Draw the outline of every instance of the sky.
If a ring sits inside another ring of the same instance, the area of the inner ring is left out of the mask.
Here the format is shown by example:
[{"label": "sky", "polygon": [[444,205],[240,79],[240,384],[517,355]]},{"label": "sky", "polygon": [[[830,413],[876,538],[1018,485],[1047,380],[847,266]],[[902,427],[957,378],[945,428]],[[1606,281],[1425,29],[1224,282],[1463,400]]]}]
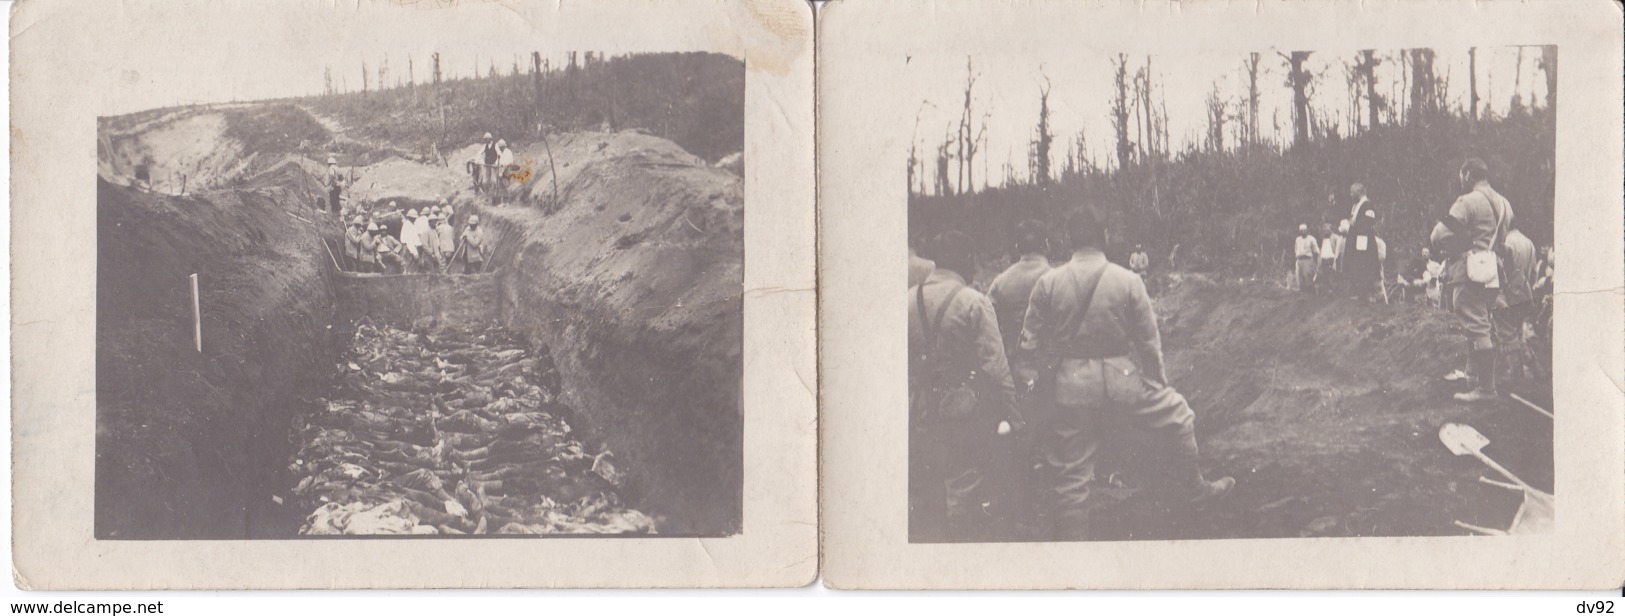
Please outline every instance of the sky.
[{"label": "sky", "polygon": [[[363,60],[371,72],[387,56],[391,81],[407,75],[409,55],[420,83],[428,78],[430,53],[440,52],[444,74],[454,77],[486,72],[494,57],[501,73],[510,70],[517,56],[523,68],[531,51],[542,51],[555,67],[564,62],[565,51],[549,51],[550,28],[557,28],[559,18],[536,6],[514,6],[499,1],[407,0],[280,0],[276,3],[232,0],[193,3],[171,2],[148,4],[140,0],[126,0],[108,5],[108,10],[118,12],[119,31],[107,35],[115,45],[141,49],[143,53],[99,59],[100,83],[116,84],[101,91],[100,115],[115,115],[182,104],[242,101],[320,94],[324,88],[323,69],[332,66],[335,85],[359,91]],[[639,49],[639,45],[659,45],[658,36],[634,36],[640,28],[660,27],[656,24],[629,24],[613,55],[635,51],[674,51],[670,49]],[[448,11],[427,10],[458,3],[455,21],[448,20]],[[156,44],[151,41],[170,41],[178,44]]]},{"label": "sky", "polygon": [[[1109,56],[1089,55],[1035,59],[1026,54],[970,57],[977,78],[972,105],[979,119],[987,112],[986,143],[974,164],[976,186],[1003,181],[1006,161],[1014,167],[1016,178],[1027,178],[1027,154],[1039,113],[1039,92],[1047,75],[1050,85],[1051,126],[1057,142],[1051,148],[1052,170],[1060,171],[1069,145],[1080,130],[1085,131],[1093,159],[1113,159],[1114,139],[1109,113],[1115,88],[1113,62]],[[1207,119],[1206,99],[1217,85],[1221,97],[1239,102],[1246,94],[1245,53],[1232,55],[1150,56],[1155,83],[1166,100],[1170,146],[1176,152],[1205,138]],[[903,86],[919,94],[915,140],[928,162],[945,135],[954,129],[961,115],[967,57],[911,57]],[[1527,104],[1544,105],[1547,82],[1538,68],[1539,47],[1525,47],[1520,80],[1517,47],[1481,48],[1478,53],[1479,96],[1500,114],[1510,107],[1515,81]],[[1286,66],[1276,49],[1260,49],[1260,131],[1267,137],[1275,133],[1278,121],[1281,141],[1289,141],[1292,131],[1291,90],[1285,84]],[[1320,76],[1311,103],[1323,113],[1346,115],[1348,104],[1344,62],[1354,62],[1354,52],[1321,52],[1312,54],[1306,68]],[[1435,73],[1449,76],[1451,106],[1467,107],[1469,63],[1468,49],[1436,49]],[[1391,94],[1409,100],[1401,88],[1399,63],[1384,61],[1375,72],[1380,96],[1391,96],[1384,84],[1393,84]],[[1129,78],[1148,60],[1144,55],[1129,57]],[[930,183],[935,173],[928,163],[922,182]],[[1398,50],[1378,50],[1379,58]],[[1346,117],[1339,125],[1349,127]]]}]

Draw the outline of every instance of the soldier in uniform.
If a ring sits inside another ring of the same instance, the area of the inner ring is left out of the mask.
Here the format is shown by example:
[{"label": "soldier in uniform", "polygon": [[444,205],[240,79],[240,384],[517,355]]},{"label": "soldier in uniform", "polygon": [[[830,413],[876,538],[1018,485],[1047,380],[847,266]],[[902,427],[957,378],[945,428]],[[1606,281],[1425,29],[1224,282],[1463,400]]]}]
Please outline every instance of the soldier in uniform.
[{"label": "soldier in uniform", "polygon": [[1093,209],[1086,206],[1073,214],[1067,229],[1074,252],[1070,261],[1043,275],[1032,291],[1020,348],[1047,360],[1046,374],[1039,379],[1052,379],[1055,416],[1048,432],[1041,436],[1045,463],[1054,478],[1049,497],[1053,502],[1055,540],[1089,539],[1088,504],[1099,448],[1114,437],[1113,431],[1125,428],[1148,432],[1158,446],[1168,451],[1177,493],[1197,503],[1226,494],[1236,483],[1230,477],[1208,482],[1199,469],[1193,413],[1185,399],[1167,384],[1156,319],[1142,279],[1131,272],[1108,262],[1102,250],[1106,243],[1105,227]]},{"label": "soldier in uniform", "polygon": [[1434,254],[1450,256],[1443,276],[1452,293],[1452,305],[1466,332],[1469,349],[1467,376],[1475,382],[1472,390],[1454,395],[1456,400],[1466,402],[1492,401],[1498,398],[1496,378],[1497,352],[1493,335],[1492,312],[1500,296],[1500,274],[1495,253],[1500,253],[1508,231],[1512,227],[1513,211],[1508,201],[1490,186],[1488,166],[1480,159],[1470,158],[1461,166],[1458,178],[1466,192],[1456,199],[1447,212],[1434,226],[1430,238]]},{"label": "soldier in uniform", "polygon": [[993,438],[1021,427],[1014,405],[1014,390],[993,306],[989,298],[966,284],[966,277],[975,273],[971,238],[960,232],[946,232],[927,245],[927,254],[936,264],[923,283],[910,288],[908,298],[910,366],[909,499],[909,535],[911,541],[962,541],[984,539],[992,527],[991,494],[983,476]]}]

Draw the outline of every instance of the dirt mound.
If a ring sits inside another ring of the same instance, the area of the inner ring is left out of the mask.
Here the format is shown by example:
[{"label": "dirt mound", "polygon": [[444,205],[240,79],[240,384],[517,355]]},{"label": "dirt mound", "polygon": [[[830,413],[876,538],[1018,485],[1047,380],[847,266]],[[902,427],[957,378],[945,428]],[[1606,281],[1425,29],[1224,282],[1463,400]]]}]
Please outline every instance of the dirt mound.
[{"label": "dirt mound", "polygon": [[393,156],[376,163],[356,168],[356,183],[351,190],[351,198],[368,202],[401,199],[428,202],[435,202],[471,185],[468,176],[461,172],[460,166],[456,169],[420,163]]},{"label": "dirt mound", "polygon": [[[302,196],[283,186],[212,192],[177,198],[102,182],[98,182],[97,485],[95,529],[98,538],[242,538],[291,534],[295,520],[280,515],[266,496],[283,481],[274,474],[289,451],[290,392],[307,388],[331,369],[333,358],[325,324],[331,321],[333,302],[325,255],[314,232],[286,212]],[[203,352],[193,349],[189,276],[200,276]]]},{"label": "dirt mound", "polygon": [[[743,191],[740,177],[712,167],[666,140],[630,132],[566,135],[552,142],[553,164],[559,171],[559,200],[553,201],[549,172],[514,181],[522,206],[482,207],[477,210],[514,243],[496,248],[505,277],[505,319],[554,340],[561,371],[575,386],[564,396],[626,461],[640,506],[668,515],[676,532],[722,535],[738,531],[741,513],[741,372]],[[534,145],[517,153],[522,168],[548,164],[544,147]],[[483,201],[463,192],[458,199],[460,212]]]},{"label": "dirt mound", "polygon": [[[1518,495],[1477,481],[1490,472],[1473,459],[1453,456],[1437,439],[1438,426],[1447,422],[1469,423],[1485,433],[1494,442],[1485,452],[1542,490],[1553,486],[1551,420],[1509,403],[1491,408],[1473,408],[1450,400],[1452,389],[1439,378],[1464,362],[1464,339],[1453,316],[1415,304],[1384,305],[1342,298],[1304,295],[1266,282],[1216,284],[1188,278],[1157,299],[1170,378],[1195,409],[1203,460],[1210,475],[1234,475],[1239,481],[1234,495],[1197,512],[1167,511],[1152,498],[1125,505],[1102,519],[1109,532],[1123,538],[1238,537],[1280,536],[1280,529],[1297,528],[1302,536],[1399,536],[1465,534],[1452,520],[1505,529],[1517,507]],[[1549,407],[1549,384],[1519,383],[1511,389]],[[1122,468],[1138,467],[1131,459]]]},{"label": "dirt mound", "polygon": [[103,179],[116,184],[148,186],[166,193],[196,192],[219,187],[279,164],[284,155],[295,152],[311,153],[331,140],[331,134],[310,116],[289,104],[198,107],[150,117],[105,119],[99,125],[98,170]]}]

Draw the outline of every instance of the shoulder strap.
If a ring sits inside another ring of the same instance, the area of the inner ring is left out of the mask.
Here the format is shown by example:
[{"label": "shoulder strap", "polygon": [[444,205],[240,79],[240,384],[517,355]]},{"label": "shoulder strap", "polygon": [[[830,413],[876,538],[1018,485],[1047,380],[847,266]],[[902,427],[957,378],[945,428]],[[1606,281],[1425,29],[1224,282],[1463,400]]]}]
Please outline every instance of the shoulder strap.
[{"label": "shoulder strap", "polygon": [[927,318],[924,290],[924,282],[917,287],[917,307],[921,320],[923,333],[929,349],[936,344],[937,331],[944,316],[953,299],[966,287],[958,285],[952,289],[939,306],[934,319]]},{"label": "shoulder strap", "polygon": [[1491,244],[1491,251],[1499,251],[1504,242],[1504,235],[1501,228],[1502,222],[1502,211],[1498,206],[1495,200],[1481,190],[1475,189],[1476,192],[1484,197],[1490,206],[1494,223],[1494,228],[1492,229],[1493,237]]},{"label": "shoulder strap", "polygon": [[1109,261],[1088,274],[1085,280],[1085,284],[1080,304],[1080,309],[1069,318],[1060,331],[1075,334],[1082,327],[1083,321],[1089,310],[1098,285],[1109,265]]}]

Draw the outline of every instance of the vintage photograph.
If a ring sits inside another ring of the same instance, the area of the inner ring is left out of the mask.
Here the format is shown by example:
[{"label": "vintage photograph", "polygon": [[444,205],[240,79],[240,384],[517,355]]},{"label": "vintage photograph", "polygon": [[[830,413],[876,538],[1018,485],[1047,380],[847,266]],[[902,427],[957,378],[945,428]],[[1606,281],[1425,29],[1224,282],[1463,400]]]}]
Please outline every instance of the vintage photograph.
[{"label": "vintage photograph", "polygon": [[[339,536],[733,536],[743,525],[742,371],[745,61],[722,53],[547,52],[499,42],[430,51],[399,38],[357,46],[289,45],[243,71],[196,77],[183,88],[108,101],[96,122],[96,224],[84,247],[95,251],[95,538],[104,540],[287,539]],[[141,65],[125,68],[126,85],[144,84]]]},{"label": "vintage photograph", "polygon": [[1491,45],[1333,50],[1266,47],[1239,53],[918,54],[909,57],[900,90],[916,94],[907,163],[908,335],[907,540],[914,543],[1548,534],[1554,529],[1553,331],[1555,155],[1560,47]]}]

